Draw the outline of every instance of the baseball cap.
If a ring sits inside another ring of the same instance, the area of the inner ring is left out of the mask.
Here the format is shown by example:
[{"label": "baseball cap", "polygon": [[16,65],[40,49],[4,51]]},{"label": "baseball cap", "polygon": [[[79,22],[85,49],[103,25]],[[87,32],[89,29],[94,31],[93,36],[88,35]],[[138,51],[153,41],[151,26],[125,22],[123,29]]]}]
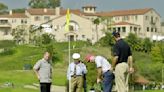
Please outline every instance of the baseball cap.
[{"label": "baseball cap", "polygon": [[89,54],[85,57],[85,61],[90,62],[88,61],[93,60],[91,59],[95,56],[91,54]]},{"label": "baseball cap", "polygon": [[116,36],[120,35],[119,31],[114,31],[113,30],[112,35],[116,37]]},{"label": "baseball cap", "polygon": [[75,59],[79,59],[80,58],[80,54],[78,53],[73,53],[72,58]]}]

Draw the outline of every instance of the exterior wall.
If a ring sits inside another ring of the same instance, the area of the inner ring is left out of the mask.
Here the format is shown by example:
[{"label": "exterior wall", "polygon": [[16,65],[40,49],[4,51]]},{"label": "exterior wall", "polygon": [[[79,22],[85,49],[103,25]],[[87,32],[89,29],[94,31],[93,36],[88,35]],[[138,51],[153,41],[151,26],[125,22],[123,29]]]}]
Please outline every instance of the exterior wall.
[{"label": "exterior wall", "polygon": [[7,28],[0,28],[0,40],[12,40],[13,38],[11,34],[11,30],[10,27],[5,27]]},{"label": "exterior wall", "polygon": [[[143,37],[145,33],[144,31],[144,27],[143,24],[144,26],[143,19],[143,15],[130,15],[126,16],[117,16],[113,17],[113,19],[114,23],[123,22],[127,22],[133,24],[139,25],[141,26],[136,28],[138,28],[137,31],[139,37]],[[127,31],[125,32],[130,32],[131,31]],[[130,25],[129,28],[130,30]],[[131,27],[133,27],[132,25]],[[134,31],[133,29],[132,31]],[[125,33],[127,34],[129,33]]]},{"label": "exterior wall", "polygon": [[[149,38],[152,38],[153,35],[159,35],[161,32],[161,21],[159,20],[161,20],[159,15],[153,10],[152,10],[148,12],[144,15],[143,16],[144,18],[143,19],[144,23],[143,28],[144,28],[145,36]],[[149,28],[149,31],[146,29]]]},{"label": "exterior wall", "polygon": [[[29,25],[29,19],[27,18],[9,18],[8,20],[11,25],[12,29],[16,28],[18,25]],[[24,22],[22,22],[23,20]],[[27,22],[25,22],[25,21],[26,21]]]},{"label": "exterior wall", "polygon": [[[54,15],[29,15],[29,17],[30,23],[28,24],[33,25],[39,25],[48,21],[58,16]],[[37,19],[36,21],[36,17],[39,17],[38,21]],[[47,18],[45,17],[49,17],[49,19]]]},{"label": "exterior wall", "polygon": [[[139,36],[139,32],[140,26],[136,25],[116,25],[111,28],[113,28],[120,31],[120,33],[123,39],[124,38],[126,37],[130,34],[128,33],[133,33],[137,35],[138,36]],[[124,28],[126,29],[123,29]]]},{"label": "exterior wall", "polygon": [[[160,20],[161,20],[159,15],[152,9],[152,10],[143,15],[135,15],[121,16],[117,16],[113,17],[113,19],[115,23],[122,22],[122,21],[138,25],[140,25],[140,27],[138,31],[139,37],[143,38],[147,37],[150,38],[153,36],[151,35],[158,34],[162,33],[159,31],[161,30],[160,23],[161,23]],[[154,23],[155,24],[151,23],[151,17],[153,17],[153,21]],[[147,27],[149,27],[149,32],[147,31]],[[151,32],[151,28],[153,28],[153,32]],[[148,16],[148,19],[146,19],[146,16]],[[157,22],[156,20],[157,17]],[[158,31],[155,31],[156,30]]]},{"label": "exterior wall", "polygon": [[[87,19],[74,14],[71,14],[71,18],[70,21],[74,22],[76,22],[74,23],[78,26],[77,30],[71,31],[70,33],[66,31],[65,30],[66,16],[63,16],[53,21],[53,26],[58,26],[58,28],[55,32],[53,28],[53,34],[54,34],[57,41],[68,41],[68,35],[74,35],[74,40],[83,40],[87,41],[87,39],[91,40],[92,42],[93,43],[97,41],[97,39],[95,37],[95,32],[94,34],[95,30],[93,28],[94,25],[91,23],[93,22]],[[99,31],[98,36],[100,36],[99,38],[99,40],[101,36],[99,35],[103,35],[99,33],[102,33],[100,32]],[[71,22],[70,23],[71,26]]]},{"label": "exterior wall", "polygon": [[164,26],[161,26],[161,32],[164,37]]},{"label": "exterior wall", "polygon": [[[50,20],[52,20],[53,21],[46,23],[52,25],[53,25],[53,31],[52,33],[54,34],[57,41],[67,41],[68,39],[68,35],[70,35],[74,36],[74,39],[72,40],[86,40],[88,39],[92,41],[92,43],[96,42],[97,40],[104,36],[104,32],[102,31],[101,30],[106,27],[102,24],[98,25],[97,28],[98,28],[96,31],[96,25],[92,23],[93,19],[94,19],[98,16],[87,16],[81,15],[81,16],[73,14],[71,14],[71,21],[73,22],[69,23],[74,26],[77,26],[76,30],[72,31],[69,33],[65,31],[65,26],[66,16],[54,15],[32,15],[28,12],[26,10],[25,15],[29,17],[27,18],[4,18],[9,22],[6,24],[0,24],[0,34],[1,38],[0,39],[4,39],[4,37],[7,39],[12,39],[12,36],[4,36],[4,30],[9,30],[11,33],[11,30],[15,28],[19,25],[27,25],[28,27],[31,25],[38,25],[38,26],[43,23],[45,23]],[[152,9],[153,10],[151,10],[143,15],[136,15],[120,16],[116,16],[112,17],[112,20],[115,22],[113,23],[123,22],[127,22],[131,24],[127,25],[119,25],[113,26],[116,28],[121,27],[119,28],[126,27],[126,31],[125,32],[121,31],[123,35],[124,36],[126,37],[129,33],[130,32],[135,33],[140,37],[144,38],[147,37],[151,38],[153,34],[154,35],[156,34],[158,35],[162,33],[162,30],[164,34],[164,28],[163,26],[161,30],[161,21],[160,17],[156,11]],[[35,18],[38,16],[40,18],[37,22]],[[22,20],[27,21],[26,23],[22,23]],[[151,17],[153,17],[153,21],[151,23]],[[137,31],[134,31],[134,28],[137,28]],[[152,31],[151,32],[151,27],[154,30]],[[149,26],[149,32],[147,29]],[[50,18],[45,18],[45,17],[49,17]],[[133,24],[135,25],[130,25]]]}]

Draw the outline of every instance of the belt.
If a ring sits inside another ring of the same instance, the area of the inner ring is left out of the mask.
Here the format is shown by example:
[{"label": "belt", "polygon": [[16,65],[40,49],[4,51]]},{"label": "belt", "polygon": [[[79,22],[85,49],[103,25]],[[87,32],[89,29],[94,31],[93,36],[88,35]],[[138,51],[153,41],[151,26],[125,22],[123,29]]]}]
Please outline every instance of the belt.
[{"label": "belt", "polygon": [[75,77],[73,78],[78,77],[83,76],[81,75],[73,75],[70,77]]}]

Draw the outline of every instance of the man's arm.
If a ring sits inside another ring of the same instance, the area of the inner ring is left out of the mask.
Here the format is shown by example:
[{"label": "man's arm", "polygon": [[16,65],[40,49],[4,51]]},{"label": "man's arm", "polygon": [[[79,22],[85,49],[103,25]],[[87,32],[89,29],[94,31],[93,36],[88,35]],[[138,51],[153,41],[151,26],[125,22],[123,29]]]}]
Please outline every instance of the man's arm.
[{"label": "man's arm", "polygon": [[112,61],[112,69],[110,70],[114,70],[117,62],[118,60],[118,56],[114,56],[113,60]]},{"label": "man's arm", "polygon": [[38,79],[40,80],[40,77],[37,69],[33,69]]},{"label": "man's arm", "polygon": [[33,69],[38,79],[40,80],[39,70],[41,65],[41,62],[39,61],[34,65]]},{"label": "man's arm", "polygon": [[132,73],[134,72],[133,65],[133,58],[134,57],[130,56],[128,58],[129,70],[129,72]]},{"label": "man's arm", "polygon": [[100,67],[98,68],[97,69],[97,83],[101,82],[102,80],[102,68]]}]

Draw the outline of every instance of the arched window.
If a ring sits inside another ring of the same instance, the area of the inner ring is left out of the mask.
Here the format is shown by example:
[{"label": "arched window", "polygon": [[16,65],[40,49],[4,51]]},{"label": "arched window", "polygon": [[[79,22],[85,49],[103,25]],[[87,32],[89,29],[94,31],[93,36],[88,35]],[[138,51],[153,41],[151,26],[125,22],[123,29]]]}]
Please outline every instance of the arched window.
[{"label": "arched window", "polygon": [[[70,20],[69,29],[71,31],[79,31],[79,27],[80,29],[79,25],[76,21]],[[66,26],[66,23],[63,25]]]}]

